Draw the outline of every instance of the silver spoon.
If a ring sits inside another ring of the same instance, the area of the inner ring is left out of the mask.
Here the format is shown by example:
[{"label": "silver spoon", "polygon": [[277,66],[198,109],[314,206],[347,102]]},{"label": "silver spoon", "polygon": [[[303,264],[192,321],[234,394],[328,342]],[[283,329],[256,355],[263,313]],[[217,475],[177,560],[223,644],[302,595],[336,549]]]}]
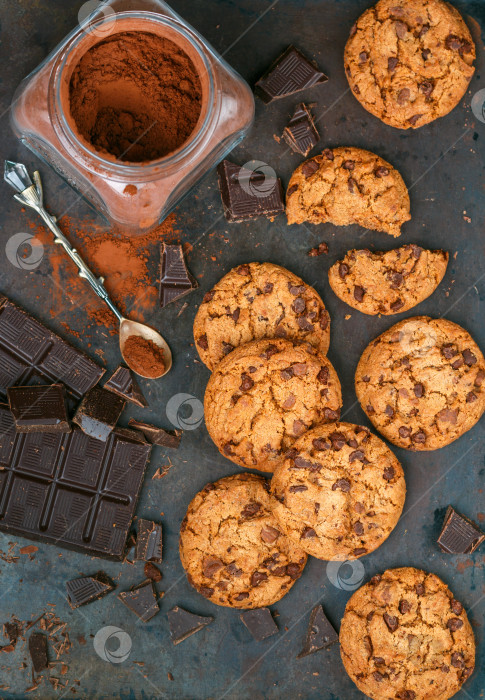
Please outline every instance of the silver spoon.
[{"label": "silver spoon", "polygon": [[[43,190],[40,175],[38,171],[33,172],[33,183],[26,168],[23,164],[5,161],[4,179],[16,192],[14,198],[22,204],[35,210],[54,235],[54,243],[60,244],[79,270],[79,276],[87,281],[96,294],[104,301],[116,317],[120,323],[119,334],[121,355],[128,366],[138,375],[150,379],[158,379],[170,371],[172,364],[172,355],[169,346],[160,334],[148,326],[125,318],[118,310],[109,297],[104,285],[104,277],[97,278],[92,272],[75,249],[57,226],[56,219],[47,212],[43,205]],[[160,375],[148,377],[134,369],[124,351],[127,339],[133,336],[137,336],[152,342],[162,350],[166,369]]]}]

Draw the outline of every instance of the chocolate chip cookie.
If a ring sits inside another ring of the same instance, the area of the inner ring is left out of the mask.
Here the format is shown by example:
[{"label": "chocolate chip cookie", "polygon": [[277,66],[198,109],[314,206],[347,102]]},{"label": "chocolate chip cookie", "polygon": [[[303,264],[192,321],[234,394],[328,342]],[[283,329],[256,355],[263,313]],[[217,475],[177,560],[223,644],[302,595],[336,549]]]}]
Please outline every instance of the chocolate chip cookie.
[{"label": "chocolate chip cookie", "polygon": [[327,353],[330,336],[330,319],[323,302],[317,292],[288,270],[273,264],[256,262],[237,266],[221,279],[210,292],[206,293],[194,321],[194,336],[196,347],[203,362],[212,370],[222,358],[235,348],[245,343],[263,338],[281,337],[293,340],[309,342],[323,354]]},{"label": "chocolate chip cookie", "polygon": [[299,436],[319,423],[338,420],[342,403],[340,383],[332,364],[309,343],[299,344],[283,339],[255,341],[238,347],[218,364],[207,385],[204,404],[206,425],[210,435],[222,454],[239,465],[268,472],[273,471],[281,456]]},{"label": "chocolate chip cookie", "polygon": [[348,252],[344,258],[333,265],[328,272],[330,285],[337,296],[352,307],[368,315],[391,315],[409,310],[431,295],[443,279],[449,259],[448,253],[438,250],[427,250],[412,244],[385,252],[372,252],[368,250],[353,250]]},{"label": "chocolate chip cookie", "polygon": [[307,557],[304,551],[292,543],[281,531],[270,507],[269,485],[266,479],[252,474],[237,474],[207,485],[191,502],[181,526],[180,541],[180,556],[189,581],[202,595],[218,605],[239,608],[257,608],[273,604],[285,595],[302,573]]},{"label": "chocolate chip cookie", "polygon": [[355,377],[356,393],[363,409],[373,424],[386,439],[401,447],[413,450],[434,450],[453,442],[476,424],[485,410],[485,362],[482,353],[467,331],[446,319],[434,319],[427,317],[414,317],[400,322],[388,329],[366,348],[359,362]]},{"label": "chocolate chip cookie", "polygon": [[377,437],[361,426],[342,422],[317,426],[295,442],[275,471],[271,484],[271,492],[275,499],[274,513],[283,532],[310,555],[325,560],[344,560],[355,559],[373,551],[383,543],[398,522],[405,500],[406,488],[402,467],[390,449]]},{"label": "chocolate chip cookie", "polygon": [[385,232],[396,237],[400,235],[402,225],[410,219],[410,201],[406,186],[399,172],[383,159],[368,151],[352,147],[341,147],[332,149],[325,149],[322,154],[304,162],[294,172],[288,185],[286,209],[288,224],[308,222],[316,224],[329,222],[339,226],[358,224],[366,228]]},{"label": "chocolate chip cookie", "polygon": [[374,700],[446,700],[455,695],[474,670],[475,656],[475,644],[474,635],[463,606],[437,576],[414,568],[397,568],[376,576],[354,593],[347,604],[340,631],[341,656],[347,673],[361,691]]},{"label": "chocolate chip cookie", "polygon": [[441,0],[379,0],[375,6],[365,11],[351,29],[344,56],[346,74],[352,91],[364,108],[387,124],[402,129],[417,128],[449,113],[462,100],[474,71],[475,47],[469,30],[458,11],[450,4]]}]

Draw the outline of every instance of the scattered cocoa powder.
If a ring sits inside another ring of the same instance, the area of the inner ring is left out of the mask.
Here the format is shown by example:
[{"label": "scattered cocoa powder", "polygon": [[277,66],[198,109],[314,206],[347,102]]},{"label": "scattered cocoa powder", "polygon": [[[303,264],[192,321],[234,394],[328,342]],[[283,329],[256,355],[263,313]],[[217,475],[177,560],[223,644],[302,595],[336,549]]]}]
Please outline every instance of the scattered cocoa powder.
[{"label": "scattered cocoa powder", "polygon": [[122,352],[127,363],[136,373],[146,377],[152,378],[160,376],[165,370],[165,363],[163,355],[163,350],[152,341],[138,336],[131,336],[126,341]]},{"label": "scattered cocoa powder", "polygon": [[202,91],[201,83],[193,62],[181,48],[168,39],[146,32],[119,32],[91,47],[80,60],[72,75],[70,85],[70,107],[72,116],[80,133],[97,151],[109,153],[120,160],[133,162],[154,161],[174,151],[187,141],[195,126],[201,113]]}]

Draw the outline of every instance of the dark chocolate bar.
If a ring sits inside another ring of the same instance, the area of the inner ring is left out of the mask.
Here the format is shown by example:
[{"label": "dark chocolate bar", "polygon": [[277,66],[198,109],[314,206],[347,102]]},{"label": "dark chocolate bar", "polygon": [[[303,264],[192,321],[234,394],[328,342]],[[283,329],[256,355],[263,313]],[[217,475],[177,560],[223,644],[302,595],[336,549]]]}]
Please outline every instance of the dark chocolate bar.
[{"label": "dark chocolate bar", "polygon": [[143,434],[148,441],[155,445],[175,449],[179,447],[182,431],[178,430],[174,431],[166,431],[163,429],[141,421],[131,418],[129,421],[129,426],[143,433]]},{"label": "dark chocolate bar", "polygon": [[143,584],[131,591],[122,592],[118,595],[118,599],[144,622],[146,622],[153,618],[159,611],[159,607],[153,582],[149,581],[148,583]]},{"label": "dark chocolate bar", "polygon": [[284,52],[271,66],[268,70],[258,81],[255,86],[255,94],[262,99],[264,103],[269,103],[276,99],[282,98],[323,83],[328,80],[327,76],[322,72],[296,48],[291,45]]},{"label": "dark chocolate bar", "polygon": [[138,433],[125,429],[115,429],[104,443],[88,436],[74,425],[72,433],[16,433],[13,418],[7,406],[0,404],[0,531],[75,549],[83,553],[122,560],[125,543],[131,524],[151,448]]},{"label": "dark chocolate bar", "polygon": [[270,610],[267,608],[260,608],[252,610],[248,610],[241,614],[240,618],[256,641],[261,641],[273,635],[278,633],[278,628],[275,623]]},{"label": "dark chocolate bar", "polygon": [[167,613],[170,630],[170,636],[173,644],[177,645],[202,629],[213,621],[214,617],[205,617],[194,614],[187,611],[182,608],[176,606]]},{"label": "dark chocolate bar", "polygon": [[169,303],[179,299],[198,287],[198,283],[188,270],[185,261],[181,245],[170,245],[162,242],[161,259],[160,300],[161,307],[165,307]]},{"label": "dark chocolate bar", "polygon": [[29,653],[31,657],[34,672],[39,673],[48,668],[48,648],[46,635],[38,632],[35,632],[30,635],[28,642]]},{"label": "dark chocolate bar", "polygon": [[104,572],[99,572],[93,576],[85,576],[70,580],[66,582],[66,586],[69,605],[74,609],[99,599],[108,593],[112,591],[115,587],[113,583]]},{"label": "dark chocolate bar", "polygon": [[306,104],[300,103],[297,107],[290,121],[284,130],[283,137],[286,142],[293,151],[306,157],[318,142],[320,137],[315,125],[312,114]]},{"label": "dark chocolate bar", "polygon": [[12,387],[7,389],[7,393],[10,410],[13,416],[17,432],[62,432],[66,433],[71,431],[66,404],[65,389],[61,383],[48,386]]},{"label": "dark chocolate bar", "polygon": [[452,506],[449,506],[446,513],[441,533],[438,539],[438,544],[443,552],[454,554],[466,554],[473,553],[485,539],[485,535],[478,526],[472,521],[456,511]]},{"label": "dark chocolate bar", "polygon": [[144,396],[134,375],[129,369],[123,366],[119,366],[104,385],[104,389],[108,390],[129,401],[141,407],[147,407],[148,403]]},{"label": "dark chocolate bar", "polygon": [[139,519],[136,546],[136,560],[161,563],[162,561],[162,526],[155,522],[143,519]]},{"label": "dark chocolate bar", "polygon": [[87,435],[102,441],[106,441],[115,427],[120,416],[123,411],[126,404],[125,400],[113,393],[97,386],[95,386],[86,394],[76,411],[73,420]]},{"label": "dark chocolate bar", "polygon": [[338,634],[325,616],[322,605],[317,605],[312,611],[310,617],[307,633],[303,649],[296,658],[301,658],[325,648],[329,647],[338,641]]},{"label": "dark chocolate bar", "polygon": [[0,294],[0,400],[7,401],[7,387],[21,385],[63,383],[70,397],[78,400],[97,383],[105,371],[80,351],[74,348],[13,303],[6,297]]},{"label": "dark chocolate bar", "polygon": [[218,166],[219,185],[225,217],[230,223],[237,223],[252,220],[262,216],[271,218],[285,211],[283,187],[280,179],[275,177],[272,171],[264,172],[257,170],[253,171],[224,159]]}]

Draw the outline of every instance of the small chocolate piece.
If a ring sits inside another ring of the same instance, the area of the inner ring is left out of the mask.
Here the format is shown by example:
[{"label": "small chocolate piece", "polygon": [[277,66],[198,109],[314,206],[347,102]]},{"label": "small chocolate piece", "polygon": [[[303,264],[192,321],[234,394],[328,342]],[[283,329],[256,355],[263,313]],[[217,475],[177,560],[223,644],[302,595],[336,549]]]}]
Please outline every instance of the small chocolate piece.
[{"label": "small chocolate piece", "polygon": [[323,83],[328,80],[327,76],[323,73],[298,50],[294,46],[290,45],[257,82],[255,86],[255,94],[267,104],[275,100],[294,94],[303,90]]},{"label": "small chocolate piece", "polygon": [[291,119],[283,131],[283,137],[287,144],[293,151],[306,157],[319,141],[320,136],[316,128],[314,120],[309,108],[306,104],[300,103],[296,108],[294,113]]},{"label": "small chocolate piece", "polygon": [[456,511],[452,506],[449,506],[446,513],[441,533],[437,541],[439,546],[443,552],[454,554],[465,554],[473,553],[485,539],[485,535],[475,523]]},{"label": "small chocolate piece", "polygon": [[73,417],[73,421],[89,436],[105,442],[115,427],[118,420],[126,404],[124,400],[111,392],[97,386],[95,386],[86,394]]},{"label": "small chocolate piece", "polygon": [[252,635],[256,641],[261,641],[279,632],[278,629],[273,619],[271,612],[268,608],[257,608],[259,609],[248,610],[239,615],[241,620]]},{"label": "small chocolate piece", "polygon": [[48,668],[48,648],[46,635],[38,632],[35,632],[30,635],[28,643],[29,652],[32,662],[33,668],[35,673],[39,673]]},{"label": "small chocolate piece", "polygon": [[79,401],[86,392],[97,383],[105,371],[97,365],[84,354],[71,346],[13,303],[6,297],[0,294],[0,365],[2,369],[0,376],[0,400],[5,401],[7,396],[7,388],[16,385],[27,385],[37,382],[47,384],[60,381],[65,387],[69,398]]},{"label": "small chocolate piece", "polygon": [[0,491],[2,495],[2,516],[0,520],[0,531],[73,549],[95,556],[122,559],[125,545],[151,449],[138,433],[125,429],[115,429],[105,443],[90,437],[74,425],[71,433],[47,433],[17,434],[9,407],[0,404]]},{"label": "small chocolate piece", "polygon": [[159,582],[164,578],[161,572],[154,564],[150,562],[146,562],[144,566],[144,574],[146,578],[155,582]]},{"label": "small chocolate piece", "polygon": [[159,607],[153,583],[154,582],[150,581],[143,584],[131,591],[120,592],[117,597],[120,601],[140,618],[144,623],[153,618],[159,611]]},{"label": "small chocolate piece", "polygon": [[140,561],[162,563],[162,526],[152,521],[141,519],[138,522],[138,531],[136,547],[136,552],[135,559]]},{"label": "small chocolate piece", "polygon": [[311,257],[316,257],[321,255],[322,254],[328,254],[329,248],[328,250],[328,246],[326,242],[320,242],[317,247],[313,248],[308,252],[308,256]]},{"label": "small chocolate piece", "polygon": [[148,403],[144,396],[134,375],[127,367],[119,366],[104,385],[104,388],[116,394],[124,399],[141,407],[147,407]]},{"label": "small chocolate piece", "polygon": [[66,404],[65,388],[61,383],[48,386],[12,387],[7,389],[7,393],[10,409],[15,421],[16,431],[20,433],[47,432],[56,432],[67,433],[71,431]]},{"label": "small chocolate piece", "polygon": [[129,426],[142,432],[145,437],[151,444],[174,449],[178,449],[181,439],[182,431],[178,430],[172,431],[167,431],[163,429],[141,421],[131,418],[129,421]]},{"label": "small chocolate piece", "polygon": [[271,218],[285,211],[283,187],[280,179],[258,170],[252,171],[224,159],[218,166],[219,185],[225,217],[230,223],[238,223],[255,219],[261,216]]},{"label": "small chocolate piece", "polygon": [[170,636],[173,644],[177,645],[202,629],[206,626],[213,622],[214,618],[200,616],[189,612],[178,606],[176,606],[167,613],[170,630]]},{"label": "small chocolate piece", "polygon": [[302,658],[308,655],[329,647],[338,641],[338,635],[333,627],[326,617],[322,605],[317,605],[312,611],[310,617],[306,638],[302,651],[298,654],[297,658]]},{"label": "small chocolate piece", "polygon": [[198,287],[198,283],[188,270],[186,264],[181,244],[170,245],[162,242],[161,255],[160,301],[162,309],[168,304],[184,296]]},{"label": "small chocolate piece", "polygon": [[70,580],[66,582],[66,586],[69,605],[74,609],[99,599],[108,593],[114,590],[115,586],[104,572],[99,572],[92,576],[85,576]]}]

